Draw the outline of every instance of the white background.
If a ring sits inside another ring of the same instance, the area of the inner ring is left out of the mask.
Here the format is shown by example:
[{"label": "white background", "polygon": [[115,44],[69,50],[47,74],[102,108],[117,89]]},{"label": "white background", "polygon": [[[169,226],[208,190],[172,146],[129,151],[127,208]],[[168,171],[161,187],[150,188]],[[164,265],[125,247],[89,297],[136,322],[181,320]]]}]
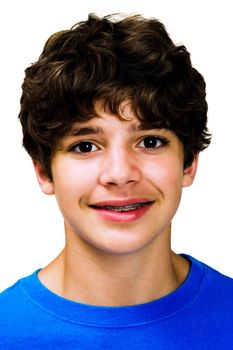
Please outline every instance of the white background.
[{"label": "white background", "polygon": [[24,69],[37,59],[48,36],[57,31],[69,28],[75,23],[86,19],[89,12],[95,12],[101,16],[115,12],[138,13],[159,18],[165,25],[175,43],[183,43],[191,53],[193,65],[204,75],[207,85],[207,97],[209,105],[209,127],[213,135],[212,146],[201,155],[199,168],[194,185],[184,190],[181,206],[174,221],[172,240],[174,251],[191,254],[224,273],[233,277],[232,235],[233,197],[232,117],[233,83],[233,58],[232,43],[233,27],[231,1],[176,0],[130,1],[123,0],[113,1],[86,1],[58,0],[54,1],[42,0],[36,2],[27,0],[16,1],[8,0],[0,4],[0,133],[0,163],[0,217],[1,221],[0,238],[0,291],[15,282],[19,278],[32,272],[36,269],[45,265],[56,256],[64,245],[63,223],[54,198],[42,194],[39,189],[29,157],[21,147],[21,129],[17,119]]}]

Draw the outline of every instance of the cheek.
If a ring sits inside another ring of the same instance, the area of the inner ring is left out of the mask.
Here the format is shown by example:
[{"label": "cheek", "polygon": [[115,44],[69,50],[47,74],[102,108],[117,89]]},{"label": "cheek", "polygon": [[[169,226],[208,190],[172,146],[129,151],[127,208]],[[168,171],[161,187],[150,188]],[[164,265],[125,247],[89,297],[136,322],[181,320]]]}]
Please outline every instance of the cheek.
[{"label": "cheek", "polygon": [[63,201],[67,203],[73,201],[74,197],[78,201],[86,193],[96,184],[96,168],[90,162],[89,167],[86,162],[84,167],[84,162],[80,162],[73,160],[69,160],[59,161],[53,166],[54,182],[54,190],[58,201]]},{"label": "cheek", "polygon": [[162,159],[155,162],[149,166],[144,167],[146,173],[151,182],[159,188],[162,192],[166,192],[170,190],[172,191],[182,187],[183,175],[183,165],[179,158],[175,159]]}]

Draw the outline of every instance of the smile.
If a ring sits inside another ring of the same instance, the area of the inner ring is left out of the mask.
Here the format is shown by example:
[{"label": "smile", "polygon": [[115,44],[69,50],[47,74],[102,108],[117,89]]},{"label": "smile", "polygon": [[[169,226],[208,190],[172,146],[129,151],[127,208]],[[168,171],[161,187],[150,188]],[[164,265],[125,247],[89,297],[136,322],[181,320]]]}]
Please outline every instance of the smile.
[{"label": "smile", "polygon": [[143,201],[145,202],[140,202],[130,203],[118,205],[113,205],[112,203],[108,205],[104,203],[104,205],[91,205],[91,208],[95,210],[95,212],[103,218],[109,221],[120,222],[130,222],[140,218],[146,213],[154,202],[155,201]]},{"label": "smile", "polygon": [[101,206],[97,206],[93,205],[92,207],[95,207],[101,209],[110,210],[118,212],[125,212],[135,210],[143,207],[149,204],[151,204],[151,202],[144,202],[142,203],[135,203],[124,205],[113,206],[111,205]]}]

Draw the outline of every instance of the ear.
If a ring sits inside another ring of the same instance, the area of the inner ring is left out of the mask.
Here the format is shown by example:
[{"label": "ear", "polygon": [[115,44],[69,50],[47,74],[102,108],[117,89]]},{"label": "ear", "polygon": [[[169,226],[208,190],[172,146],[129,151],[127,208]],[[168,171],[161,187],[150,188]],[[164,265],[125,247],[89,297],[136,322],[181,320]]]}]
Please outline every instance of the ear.
[{"label": "ear", "polygon": [[193,182],[196,174],[198,163],[198,162],[199,154],[195,155],[194,159],[191,165],[188,167],[184,169],[183,178],[183,187],[187,187],[191,185],[192,185]]},{"label": "ear", "polygon": [[37,178],[39,185],[44,194],[50,195],[54,194],[54,188],[52,180],[49,178],[44,169],[41,163],[37,161],[33,161],[33,163]]}]

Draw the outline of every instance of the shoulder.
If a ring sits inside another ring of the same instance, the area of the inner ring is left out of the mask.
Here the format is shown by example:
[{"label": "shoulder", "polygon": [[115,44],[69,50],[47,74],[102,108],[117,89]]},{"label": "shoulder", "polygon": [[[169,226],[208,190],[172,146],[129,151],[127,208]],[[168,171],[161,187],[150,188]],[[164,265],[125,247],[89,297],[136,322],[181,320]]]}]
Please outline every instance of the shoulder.
[{"label": "shoulder", "polygon": [[0,304],[1,316],[3,313],[4,309],[13,304],[13,301],[19,296],[20,292],[20,288],[21,280],[18,280],[17,282],[0,293]]},{"label": "shoulder", "polygon": [[233,278],[229,277],[222,273],[207,265],[207,271],[208,271],[206,283],[208,288],[207,289],[210,294],[215,294],[217,298],[221,297],[223,297],[227,298],[233,305],[233,297],[232,299],[233,293]]},{"label": "shoulder", "polygon": [[204,267],[206,270],[206,283],[212,288],[214,288],[214,291],[225,292],[225,293],[232,292],[233,290],[233,278],[226,275],[220,272],[207,264],[201,262],[201,263]]},{"label": "shoulder", "polygon": [[204,274],[208,281],[210,279],[212,282],[217,283],[218,283],[220,279],[222,283],[223,281],[225,285],[225,282],[228,286],[232,286],[233,284],[233,278],[223,273],[209,265],[209,264],[199,260],[190,255],[186,254],[180,254],[184,257],[189,261],[191,266],[191,268],[190,272],[194,267],[195,271],[202,270],[204,271]]},{"label": "shoulder", "polygon": [[22,291],[20,285],[22,280],[18,280],[15,284],[3,291],[0,295],[0,349],[3,344],[5,345],[6,339],[9,339],[13,337],[13,333],[20,323],[21,321],[25,304]]},{"label": "shoulder", "polygon": [[4,329],[3,325],[6,326],[7,324],[11,324],[15,317],[15,320],[24,313],[28,309],[29,301],[28,295],[25,293],[25,289],[23,288],[24,280],[30,278],[34,275],[33,274],[31,275],[18,280],[17,282],[0,293],[0,325],[1,329]]},{"label": "shoulder", "polygon": [[194,264],[204,271],[203,278],[201,282],[197,296],[197,300],[199,307],[208,310],[210,314],[211,311],[230,315],[232,318],[233,312],[233,278],[225,275],[213,268],[208,265],[193,258],[189,257],[193,264]]}]

